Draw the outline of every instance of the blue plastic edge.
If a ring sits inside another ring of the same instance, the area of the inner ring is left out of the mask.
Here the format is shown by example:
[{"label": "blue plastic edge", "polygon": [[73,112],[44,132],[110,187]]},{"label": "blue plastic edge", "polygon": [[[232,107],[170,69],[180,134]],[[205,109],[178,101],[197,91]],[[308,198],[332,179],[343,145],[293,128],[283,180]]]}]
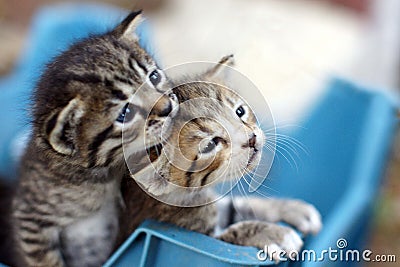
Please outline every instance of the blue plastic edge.
[{"label": "blue plastic edge", "polygon": [[[345,195],[337,204],[324,222],[324,228],[330,231],[323,231],[315,238],[310,242],[308,247],[318,252],[325,250],[336,243],[338,236],[342,233],[346,232],[351,229],[357,218],[361,218],[362,212],[372,203],[374,198],[366,197],[372,195],[377,196],[376,187],[378,184],[372,182],[374,176],[381,175],[390,151],[389,147],[394,138],[396,128],[399,124],[399,119],[396,119],[396,109],[400,108],[399,100],[391,95],[379,91],[369,90],[337,77],[331,79],[331,83],[336,83],[338,88],[345,86],[349,86],[356,90],[361,90],[372,97],[372,106],[369,110],[368,117],[365,121],[364,130],[364,143],[359,146],[357,159],[354,166],[352,176],[357,178],[349,179],[354,182],[348,187],[353,190],[347,190]],[[325,266],[327,262],[305,262],[303,266],[307,267],[312,266]],[[341,216],[343,214],[354,214],[351,217]],[[372,140],[367,136],[380,136]],[[362,182],[362,179],[368,179],[370,183]],[[367,139],[370,144],[365,144]],[[373,151],[370,150],[373,144]],[[380,128],[375,126],[380,124]]]},{"label": "blue plastic edge", "polygon": [[[275,265],[275,263],[271,261],[259,261],[256,256],[258,251],[256,248],[239,246],[227,243],[205,235],[187,230],[176,226],[151,220],[146,220],[141,225],[120,247],[109,259],[105,264],[104,267],[111,267],[125,251],[129,249],[139,235],[143,234],[154,236],[183,248],[208,256],[222,262],[233,264],[262,266]],[[217,254],[214,248],[217,246],[224,249],[219,249]],[[241,257],[237,255],[239,250]],[[249,255],[247,257],[243,255]]]}]

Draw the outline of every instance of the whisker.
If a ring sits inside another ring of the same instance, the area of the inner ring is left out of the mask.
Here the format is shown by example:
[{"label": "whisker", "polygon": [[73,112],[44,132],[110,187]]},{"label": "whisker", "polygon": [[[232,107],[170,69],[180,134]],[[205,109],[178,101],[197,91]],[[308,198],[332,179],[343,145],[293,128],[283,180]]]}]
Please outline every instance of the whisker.
[{"label": "whisker", "polygon": [[[290,136],[285,135],[281,134],[276,134],[272,137],[276,139],[275,143],[277,142],[281,142],[292,146],[300,149],[305,153],[308,155],[309,155],[309,151],[307,151],[306,147],[298,140]],[[267,142],[273,142],[268,138],[267,138]]]},{"label": "whisker", "polygon": [[[290,153],[284,148],[279,147],[277,148],[282,148],[275,151],[276,155],[281,155],[289,164],[291,168],[295,168],[298,172],[298,167],[296,161]],[[280,150],[284,150],[287,154],[288,152],[288,156],[287,156]],[[279,160],[279,157],[275,157],[278,158]]]},{"label": "whisker", "polygon": [[[252,194],[256,194],[261,196],[264,197],[268,198],[268,196],[264,194],[259,190],[255,190],[257,191],[252,192]],[[243,179],[246,184],[250,187],[250,182],[245,179]],[[259,186],[264,187],[266,187],[268,190],[269,188],[262,184]]]},{"label": "whisker", "polygon": [[[273,189],[272,188],[265,185],[266,184],[261,183],[259,186],[266,189],[273,191],[276,193],[278,193],[278,191]],[[260,190],[257,190],[253,192],[263,197],[269,198],[271,197],[267,195],[262,193]],[[250,181],[247,181],[245,177],[244,181],[250,186]]]},{"label": "whisker", "polygon": [[[250,187],[250,183],[254,181],[255,182],[257,183],[257,188],[262,187],[270,190],[271,188],[267,186],[262,182],[259,182],[253,178],[255,177],[259,177],[263,179],[263,181],[268,178],[261,175],[259,175],[255,173],[250,173],[250,172],[248,173],[249,175],[244,176],[243,178],[247,183]],[[248,177],[252,180],[250,182],[245,179]],[[250,174],[253,174],[252,177]]]},{"label": "whisker", "polygon": [[308,129],[302,125],[296,124],[283,124],[281,125],[275,125],[274,127],[268,128],[262,128],[263,132],[268,132],[284,129],[291,128]]}]

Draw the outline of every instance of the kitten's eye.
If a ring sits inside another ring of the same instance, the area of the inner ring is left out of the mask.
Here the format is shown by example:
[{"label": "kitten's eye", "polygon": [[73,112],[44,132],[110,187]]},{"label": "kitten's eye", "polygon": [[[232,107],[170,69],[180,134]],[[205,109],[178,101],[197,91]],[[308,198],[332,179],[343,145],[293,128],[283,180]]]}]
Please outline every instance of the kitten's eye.
[{"label": "kitten's eye", "polygon": [[161,80],[161,74],[157,71],[159,70],[154,70],[154,71],[150,73],[149,78],[150,82],[155,86],[159,84]]},{"label": "kitten's eye", "polygon": [[240,118],[245,115],[245,108],[244,110],[243,106],[241,106],[237,108],[236,111],[236,115]]},{"label": "kitten's eye", "polygon": [[215,149],[215,148],[218,144],[220,142],[220,138],[216,137],[214,138],[207,143],[206,147],[203,148],[201,152],[202,153],[208,153]]},{"label": "kitten's eye", "polygon": [[129,107],[129,103],[127,103],[122,110],[117,119],[117,122],[122,123],[125,121],[126,122],[128,122],[132,120],[134,116],[134,114],[130,108]]}]

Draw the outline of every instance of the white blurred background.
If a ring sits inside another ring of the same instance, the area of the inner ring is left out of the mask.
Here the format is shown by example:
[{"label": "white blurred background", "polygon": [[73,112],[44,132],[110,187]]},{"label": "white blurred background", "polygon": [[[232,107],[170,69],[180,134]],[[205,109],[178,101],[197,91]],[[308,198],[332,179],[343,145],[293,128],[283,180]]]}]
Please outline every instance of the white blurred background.
[{"label": "white blurred background", "polygon": [[[229,53],[235,54],[237,68],[251,79],[263,93],[269,103],[278,123],[290,123],[296,121],[323,90],[327,79],[333,75],[340,75],[382,90],[395,90],[398,86],[400,69],[399,65],[400,47],[400,0],[217,0],[150,0],[112,1],[107,2],[131,9],[143,8],[153,25],[155,42],[158,56],[165,67],[192,61],[216,61],[222,56]],[[0,58],[0,72],[6,72],[19,53],[32,13],[42,4],[56,1],[18,0],[10,1],[0,0],[0,39],[2,40]]]}]

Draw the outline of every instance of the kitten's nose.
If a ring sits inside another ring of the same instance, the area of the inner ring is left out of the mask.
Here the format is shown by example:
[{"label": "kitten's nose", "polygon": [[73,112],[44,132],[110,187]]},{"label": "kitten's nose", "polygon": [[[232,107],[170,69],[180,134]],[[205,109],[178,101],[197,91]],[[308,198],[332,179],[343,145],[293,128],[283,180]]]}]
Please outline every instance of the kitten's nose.
[{"label": "kitten's nose", "polygon": [[172,106],[170,98],[167,96],[163,95],[157,102],[153,107],[151,114],[156,115],[163,117],[168,116],[172,110]]},{"label": "kitten's nose", "polygon": [[256,143],[256,134],[255,136],[254,132],[249,140],[249,147],[254,148]]}]

